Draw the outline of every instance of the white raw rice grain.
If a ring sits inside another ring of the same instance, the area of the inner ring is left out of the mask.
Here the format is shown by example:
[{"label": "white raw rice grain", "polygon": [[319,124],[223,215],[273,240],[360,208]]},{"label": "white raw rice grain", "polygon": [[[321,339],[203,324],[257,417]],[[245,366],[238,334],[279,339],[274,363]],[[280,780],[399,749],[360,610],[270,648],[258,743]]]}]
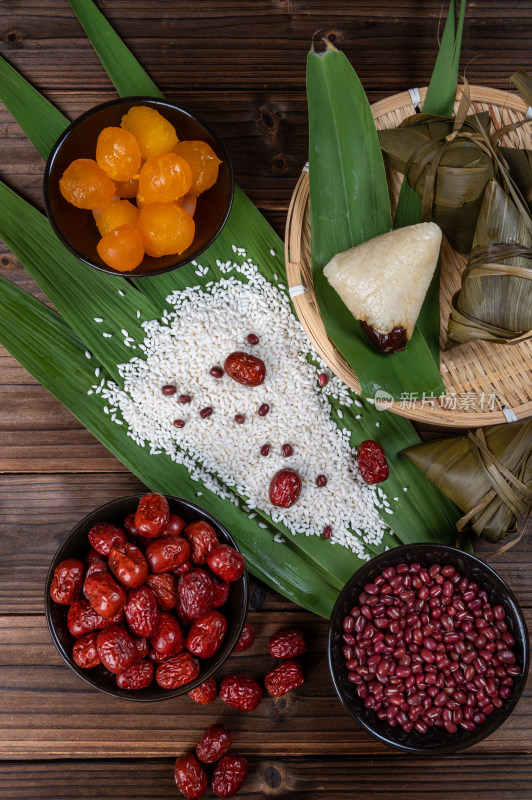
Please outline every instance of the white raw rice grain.
[{"label": "white raw rice grain", "polygon": [[[335,375],[323,389],[318,383],[318,375],[325,367],[293,315],[288,297],[265,279],[242,248],[232,247],[237,256],[247,259],[242,263],[216,261],[223,276],[209,287],[196,286],[174,291],[166,300],[174,311],[160,319],[141,322],[145,338],[138,346],[144,354],[118,366],[123,388],[108,380],[101,395],[112,407],[116,423],[126,422],[128,435],[139,445],[148,447],[152,454],[164,452],[187,469],[192,481],[201,482],[206,489],[238,506],[240,495],[248,510],[259,508],[276,522],[282,522],[291,534],[320,535],[327,524],[332,528],[331,542],[341,543],[366,560],[365,542],[377,546],[388,528],[378,513],[376,492],[362,481],[351,447],[349,428],[339,430],[330,417],[332,397],[342,406],[361,405]],[[208,372],[213,364],[223,364],[229,353],[242,349],[249,330],[257,333],[260,342],[252,351],[266,363],[266,379],[261,386],[252,388],[240,385],[226,376],[214,381]],[[299,499],[289,510],[272,507],[268,496],[269,484],[276,471],[289,465],[301,474],[303,486]],[[160,390],[167,382],[177,386],[174,396],[163,396]],[[290,441],[295,451],[287,460],[282,454],[281,445]],[[270,412],[262,418],[255,412],[264,401],[270,405]],[[179,394],[190,394],[193,402],[184,406],[178,403]],[[259,455],[261,444],[271,443],[270,455],[266,458]],[[203,420],[198,411],[210,405],[215,413]],[[327,474],[327,486],[316,487],[316,475]],[[232,424],[236,413],[245,415],[244,425]],[[186,420],[185,428],[177,429],[172,423],[178,417]],[[344,413],[336,407],[340,420]]]}]

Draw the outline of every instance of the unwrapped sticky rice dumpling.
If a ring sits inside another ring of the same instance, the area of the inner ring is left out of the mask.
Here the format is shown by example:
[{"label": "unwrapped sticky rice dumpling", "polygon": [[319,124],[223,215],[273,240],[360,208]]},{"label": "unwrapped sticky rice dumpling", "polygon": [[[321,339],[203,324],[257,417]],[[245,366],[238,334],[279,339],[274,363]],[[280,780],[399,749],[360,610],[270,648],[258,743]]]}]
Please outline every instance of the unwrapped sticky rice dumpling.
[{"label": "unwrapped sticky rice dumpling", "polygon": [[388,232],[334,256],[324,269],[324,275],[374,344],[385,352],[396,352],[404,348],[413,335],[414,328],[438,260],[442,235],[439,227],[433,221],[404,227]]}]

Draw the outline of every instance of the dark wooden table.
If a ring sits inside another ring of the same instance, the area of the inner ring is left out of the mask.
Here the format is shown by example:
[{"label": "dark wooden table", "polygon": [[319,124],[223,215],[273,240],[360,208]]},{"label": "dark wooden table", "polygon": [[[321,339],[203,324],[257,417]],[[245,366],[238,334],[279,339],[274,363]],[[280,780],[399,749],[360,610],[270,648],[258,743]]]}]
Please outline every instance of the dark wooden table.
[{"label": "dark wooden table", "polygon": [[[267,637],[281,626],[299,625],[309,637],[308,680],[299,691],[279,700],[265,699],[255,714],[233,713],[220,702],[199,708],[187,697],[154,704],[137,704],[111,699],[85,686],[62,662],[49,637],[43,613],[43,583],[53,553],[69,528],[94,506],[143,488],[129,473],[2,349],[0,351],[0,798],[52,799],[177,797],[172,775],[174,757],[194,745],[207,725],[222,719],[235,730],[235,749],[250,759],[250,776],[240,797],[359,798],[410,800],[465,798],[473,794],[496,800],[532,797],[532,703],[530,686],[509,721],[485,741],[465,753],[436,760],[413,758],[387,749],[356,728],[334,694],[326,662],[327,622],[299,609],[254,581],[249,616],[257,634],[252,650],[232,657],[229,666],[258,677],[265,673]],[[305,60],[314,33],[328,35],[351,59],[372,102],[411,87],[427,85],[435,58],[441,0],[332,0],[328,2],[285,0],[177,0],[101,0],[101,8],[167,96],[203,116],[224,139],[232,158],[237,180],[282,237],[290,195],[307,156]],[[66,0],[0,0],[0,52],[70,117],[116,95]],[[520,65],[531,71],[532,7],[531,0],[469,0],[461,63],[470,82],[510,91],[509,75]],[[1,177],[42,208],[42,160],[4,108],[0,108]],[[492,563],[515,590],[530,620],[532,604],[531,536]],[[0,244],[0,271],[39,297],[42,293],[4,245]],[[491,548],[478,546],[481,556]]]}]

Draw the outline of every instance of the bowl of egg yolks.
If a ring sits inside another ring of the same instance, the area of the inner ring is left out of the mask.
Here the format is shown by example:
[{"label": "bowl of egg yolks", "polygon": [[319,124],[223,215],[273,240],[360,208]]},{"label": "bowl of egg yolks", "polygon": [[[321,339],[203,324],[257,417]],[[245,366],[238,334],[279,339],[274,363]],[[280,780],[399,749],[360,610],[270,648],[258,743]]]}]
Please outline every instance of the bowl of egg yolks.
[{"label": "bowl of egg yolks", "polygon": [[155,98],[129,96],[96,106],[78,118],[65,130],[52,149],[44,172],[44,194],[47,216],[57,236],[72,253],[88,265],[110,274],[131,277],[149,276],[171,271],[192,261],[213,243],[225,224],[232,204],[234,189],[232,166],[224,146],[202,121],[176,104]]}]

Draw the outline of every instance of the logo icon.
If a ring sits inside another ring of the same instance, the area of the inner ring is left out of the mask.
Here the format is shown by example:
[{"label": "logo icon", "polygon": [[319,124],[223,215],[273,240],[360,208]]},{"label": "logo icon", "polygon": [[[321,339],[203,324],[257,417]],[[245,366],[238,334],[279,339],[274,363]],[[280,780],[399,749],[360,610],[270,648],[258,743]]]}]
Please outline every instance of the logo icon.
[{"label": "logo icon", "polygon": [[375,407],[379,410],[386,410],[390,408],[394,403],[394,399],[391,394],[390,394],[384,390],[378,390],[375,394],[374,403],[375,401]]}]

